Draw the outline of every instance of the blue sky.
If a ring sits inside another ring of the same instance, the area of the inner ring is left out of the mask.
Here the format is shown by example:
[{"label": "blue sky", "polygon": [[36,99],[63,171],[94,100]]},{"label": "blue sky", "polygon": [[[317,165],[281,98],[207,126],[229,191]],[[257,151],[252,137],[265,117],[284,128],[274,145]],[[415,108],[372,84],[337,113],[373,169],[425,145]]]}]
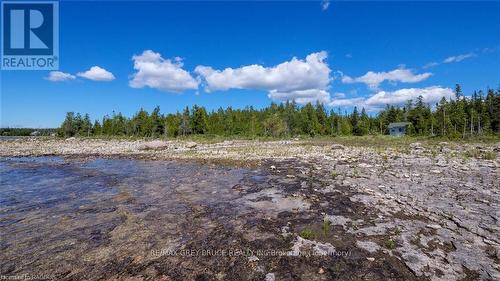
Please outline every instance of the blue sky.
[{"label": "blue sky", "polygon": [[158,104],[164,113],[175,112],[188,105],[199,104],[211,109],[230,106],[240,108],[249,105],[259,108],[288,99],[304,102],[319,100],[330,108],[350,110],[354,105],[366,107],[370,112],[376,112],[387,103],[400,104],[404,100],[421,95],[430,103],[444,96],[449,98],[456,83],[461,83],[466,94],[476,89],[497,88],[500,84],[500,2],[332,2],[325,10],[319,1],[295,2],[115,2],[64,2],[60,2],[60,73],[45,71],[1,71],[1,127],[55,127],[61,123],[67,111],[89,113],[92,119],[99,119],[113,111],[130,116],[140,108],[151,110]]}]

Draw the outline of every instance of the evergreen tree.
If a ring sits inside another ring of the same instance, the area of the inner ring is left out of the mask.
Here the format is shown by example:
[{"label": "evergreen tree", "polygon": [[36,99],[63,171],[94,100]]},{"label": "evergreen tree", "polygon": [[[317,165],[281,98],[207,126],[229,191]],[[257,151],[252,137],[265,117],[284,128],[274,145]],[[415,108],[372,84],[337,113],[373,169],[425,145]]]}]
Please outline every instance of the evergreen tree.
[{"label": "evergreen tree", "polygon": [[190,112],[188,107],[186,107],[182,115],[179,129],[182,136],[184,136],[190,134],[192,130],[191,131],[190,122]]},{"label": "evergreen tree", "polygon": [[63,134],[66,137],[71,137],[75,135],[77,131],[76,128],[75,117],[74,112],[68,112],[64,121],[61,126]]},{"label": "evergreen tree", "polygon": [[[324,135],[346,135],[387,134],[389,123],[407,121],[412,124],[406,133],[425,136],[436,135],[453,138],[489,134],[498,134],[500,130],[500,90],[488,89],[485,97],[482,91],[475,92],[470,96],[464,96],[458,83],[455,89],[455,98],[448,101],[444,97],[433,108],[424,102],[424,97],[420,96],[414,102],[410,100],[403,107],[388,105],[376,115],[370,117],[363,107],[360,114],[356,106],[351,113],[331,110],[328,112],[323,104],[317,102],[314,106],[310,103],[300,106],[293,101],[278,104],[274,103],[265,108],[257,110],[250,106],[242,109],[222,108],[208,113],[205,108],[195,105],[191,109],[187,106],[181,113],[162,115],[158,106],[150,114],[142,108],[129,119],[120,113],[113,112],[111,116],[105,115],[100,123],[97,119],[92,126],[88,113],[82,116],[78,113],[68,112],[58,131],[58,135],[67,137],[97,135],[118,136],[155,137],[165,136],[170,137],[186,136],[192,133],[207,135],[256,137],[257,136],[269,136],[278,137],[301,135],[317,136]],[[1,133],[10,133],[5,130]]]},{"label": "evergreen tree", "polygon": [[203,134],[207,132],[208,130],[208,126],[207,119],[208,119],[206,111],[203,107],[199,107],[195,105],[193,108],[192,127],[193,133],[198,134]]}]

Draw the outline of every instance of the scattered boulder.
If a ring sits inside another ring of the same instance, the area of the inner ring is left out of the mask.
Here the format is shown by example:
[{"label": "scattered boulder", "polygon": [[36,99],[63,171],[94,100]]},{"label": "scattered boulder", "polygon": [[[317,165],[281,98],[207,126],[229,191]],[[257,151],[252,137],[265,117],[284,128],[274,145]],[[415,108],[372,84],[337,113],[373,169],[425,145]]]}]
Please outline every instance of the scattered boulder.
[{"label": "scattered boulder", "polygon": [[197,147],[198,144],[195,142],[187,142],[185,146],[190,149]]},{"label": "scattered boulder", "polygon": [[447,153],[451,151],[451,149],[449,147],[449,143],[447,142],[440,142],[439,145],[439,151],[442,153]]},{"label": "scattered boulder", "polygon": [[73,141],[77,139],[75,137],[71,137],[64,140],[67,141]]},{"label": "scattered boulder", "polygon": [[413,143],[412,143],[409,145],[411,149],[416,150],[422,150],[424,149],[421,143],[417,142]]},{"label": "scattered boulder", "polygon": [[168,148],[168,142],[157,140],[153,141],[152,141],[144,143],[139,149],[144,150],[160,150]]},{"label": "scattered boulder", "polygon": [[347,148],[343,145],[339,144],[333,144],[331,147],[332,150],[343,150]]}]

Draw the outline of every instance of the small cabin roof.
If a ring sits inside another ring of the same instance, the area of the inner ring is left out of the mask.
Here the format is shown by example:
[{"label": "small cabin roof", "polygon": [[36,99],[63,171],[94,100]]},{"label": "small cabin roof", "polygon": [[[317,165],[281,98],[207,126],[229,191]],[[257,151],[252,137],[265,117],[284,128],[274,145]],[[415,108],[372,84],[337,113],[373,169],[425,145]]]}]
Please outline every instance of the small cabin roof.
[{"label": "small cabin roof", "polygon": [[388,128],[392,128],[405,127],[411,124],[410,122],[397,122],[393,123],[390,123],[388,127]]}]

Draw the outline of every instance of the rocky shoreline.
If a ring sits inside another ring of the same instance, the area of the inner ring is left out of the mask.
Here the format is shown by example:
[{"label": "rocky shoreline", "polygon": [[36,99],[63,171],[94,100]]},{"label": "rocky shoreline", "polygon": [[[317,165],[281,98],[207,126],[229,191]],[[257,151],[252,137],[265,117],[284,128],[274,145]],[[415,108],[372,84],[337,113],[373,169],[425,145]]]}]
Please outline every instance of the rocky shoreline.
[{"label": "rocky shoreline", "polygon": [[[500,280],[500,174],[498,145],[442,143],[434,144],[411,143],[406,146],[388,146],[384,149],[298,140],[265,142],[251,141],[228,141],[211,144],[177,141],[129,141],[88,139],[48,140],[32,140],[0,141],[0,156],[7,157],[57,155],[69,158],[132,158],[152,160],[183,160],[254,167],[268,178],[265,182],[243,181],[232,188],[241,194],[235,200],[261,213],[252,219],[229,215],[231,226],[212,218],[217,239],[201,234],[199,229],[191,229],[194,238],[189,242],[191,247],[222,246],[220,239],[241,248],[248,246],[264,248],[268,245],[298,254],[309,249],[321,255],[299,260],[282,257],[248,257],[247,263],[236,263],[237,272],[224,271],[231,261],[195,258],[188,261],[175,257],[159,256],[153,263],[157,277],[195,279],[202,275],[206,280],[226,280],[244,273],[248,280],[261,280],[269,277],[278,280],[327,280],[331,279],[400,280]],[[199,220],[207,220],[215,210],[208,206],[201,206],[189,215]],[[147,268],[131,264],[133,276],[148,277]],[[347,259],[320,254],[334,252],[348,252],[353,256]],[[171,269],[176,267],[193,269],[193,275],[184,275]],[[199,263],[210,269],[195,274]],[[111,278],[122,279],[130,275],[118,272]]]}]

